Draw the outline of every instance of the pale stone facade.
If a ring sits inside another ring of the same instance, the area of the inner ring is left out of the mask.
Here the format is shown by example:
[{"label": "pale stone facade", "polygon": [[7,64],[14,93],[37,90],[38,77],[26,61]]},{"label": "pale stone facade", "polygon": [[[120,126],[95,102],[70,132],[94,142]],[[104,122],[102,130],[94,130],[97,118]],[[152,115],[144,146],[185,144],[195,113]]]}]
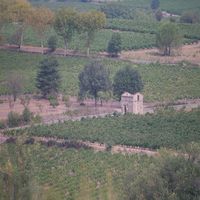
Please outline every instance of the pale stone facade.
[{"label": "pale stone facade", "polygon": [[121,105],[122,112],[123,114],[130,113],[139,114],[143,114],[143,95],[139,93],[131,94],[127,92],[126,92],[122,94],[121,99],[121,103],[120,101]]}]

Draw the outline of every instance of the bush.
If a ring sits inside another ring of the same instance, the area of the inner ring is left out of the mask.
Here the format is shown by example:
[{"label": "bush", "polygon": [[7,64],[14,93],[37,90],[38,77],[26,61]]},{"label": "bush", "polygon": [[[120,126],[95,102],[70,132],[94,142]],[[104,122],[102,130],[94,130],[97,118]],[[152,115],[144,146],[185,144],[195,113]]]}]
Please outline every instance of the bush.
[{"label": "bush", "polygon": [[21,123],[21,118],[19,114],[12,111],[10,113],[9,111],[8,118],[8,126],[11,127],[15,127],[20,125]]},{"label": "bush", "polygon": [[23,122],[28,123],[30,122],[32,117],[32,113],[30,111],[26,106],[24,110],[23,109],[22,118]]},{"label": "bush", "polygon": [[6,123],[4,121],[0,121],[0,129],[2,129],[6,128]]},{"label": "bush", "polygon": [[50,96],[48,99],[50,103],[50,105],[54,108],[59,105],[57,98],[54,96]]},{"label": "bush", "polygon": [[49,48],[51,52],[55,51],[57,46],[57,40],[56,36],[50,36],[47,42],[48,44],[48,48]]},{"label": "bush", "polygon": [[113,33],[112,37],[111,38],[111,39],[108,44],[107,51],[109,54],[109,55],[113,57],[117,57],[120,52],[121,52],[122,48],[122,46],[121,37],[119,33]]},{"label": "bush", "polygon": [[199,23],[200,21],[200,14],[198,12],[194,11],[187,11],[189,12],[185,12],[181,15],[180,22],[185,23]]}]

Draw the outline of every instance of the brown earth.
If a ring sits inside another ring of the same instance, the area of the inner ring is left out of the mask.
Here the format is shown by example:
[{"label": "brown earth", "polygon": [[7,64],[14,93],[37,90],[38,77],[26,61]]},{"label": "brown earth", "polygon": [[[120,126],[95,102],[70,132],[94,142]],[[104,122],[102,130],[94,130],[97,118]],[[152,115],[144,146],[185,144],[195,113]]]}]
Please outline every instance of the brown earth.
[{"label": "brown earth", "polygon": [[185,45],[181,47],[183,48],[178,49],[174,55],[170,56],[161,56],[159,50],[155,48],[151,49],[138,50],[130,51],[123,51],[120,56],[120,59],[129,60],[138,63],[155,63],[155,62],[171,64],[180,63],[178,62],[184,61],[189,62],[196,65],[200,65],[200,42],[189,45]]}]

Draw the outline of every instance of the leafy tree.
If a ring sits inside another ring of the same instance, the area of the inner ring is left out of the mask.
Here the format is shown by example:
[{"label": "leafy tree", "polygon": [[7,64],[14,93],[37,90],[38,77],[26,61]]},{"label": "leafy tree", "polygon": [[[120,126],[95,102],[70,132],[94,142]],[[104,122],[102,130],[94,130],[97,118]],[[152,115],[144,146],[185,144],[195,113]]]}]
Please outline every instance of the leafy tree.
[{"label": "leafy tree", "polygon": [[18,96],[23,92],[23,80],[22,76],[17,73],[18,72],[13,72],[12,74],[11,72],[7,78],[7,85],[8,93],[12,95],[13,96],[13,100],[16,101]]},{"label": "leafy tree", "polygon": [[47,41],[48,45],[48,49],[49,48],[51,52],[55,51],[57,46],[57,37],[54,35],[50,36],[48,39],[48,43]]},{"label": "leafy tree", "polygon": [[126,67],[122,69],[117,72],[114,78],[113,88],[113,92],[115,96],[116,96],[119,100],[121,96],[126,90],[126,92],[133,93],[140,92],[143,88],[143,84],[140,76],[138,72],[134,69],[129,66],[126,66]]},{"label": "leafy tree", "polygon": [[162,12],[161,10],[157,10],[155,13],[155,17],[157,21],[161,21],[163,17]]},{"label": "leafy tree", "polygon": [[160,1],[158,0],[152,0],[151,3],[151,8],[154,10],[158,9],[160,5]]},{"label": "leafy tree", "polygon": [[52,23],[53,25],[54,16],[53,12],[50,9],[42,7],[38,7],[40,8],[34,8],[32,12],[32,16],[30,22],[32,26],[36,31],[38,36],[40,38],[41,44],[42,49],[44,45],[44,41],[45,35],[48,28]]},{"label": "leafy tree", "polygon": [[41,91],[43,97],[46,98],[51,95],[52,96],[56,95],[58,93],[60,82],[60,76],[58,71],[58,67],[59,65],[56,59],[52,58],[47,58],[40,62],[39,69],[36,80],[37,83],[36,84],[37,88]]},{"label": "leafy tree", "polygon": [[91,43],[94,39],[96,31],[97,31],[102,28],[105,24],[106,22],[106,18],[104,13],[96,11],[88,11],[90,12],[81,13],[79,19],[80,19],[79,21],[80,31],[86,34],[86,42],[87,52],[87,56],[89,56],[90,47]]},{"label": "leafy tree", "polygon": [[18,30],[20,34],[20,43],[19,47],[21,47],[23,44],[23,34],[27,25],[31,22],[30,21],[32,10],[31,4],[28,1],[24,0],[15,0],[9,7],[9,19],[16,24]]},{"label": "leafy tree", "polygon": [[61,9],[56,13],[55,18],[54,27],[57,34],[63,38],[65,47],[65,53],[66,55],[67,45],[70,41],[71,41],[73,36],[78,28],[77,22],[78,20],[78,14],[74,9],[68,8],[65,8]]},{"label": "leafy tree", "polygon": [[8,22],[9,18],[9,13],[10,15],[9,10],[9,5],[10,7],[11,3],[14,3],[10,0],[1,0],[0,3],[0,43],[3,39],[3,37],[1,33],[3,25],[7,22]]},{"label": "leafy tree", "polygon": [[117,57],[119,53],[120,53],[122,48],[121,45],[121,37],[119,33],[113,33],[112,37],[111,38],[111,39],[108,44],[107,51],[108,52],[110,56]]},{"label": "leafy tree", "polygon": [[161,26],[159,28],[156,38],[157,44],[161,51],[163,51],[163,55],[166,56],[170,56],[172,48],[176,48],[180,46],[182,37],[181,36],[180,32],[176,24],[168,22],[168,23],[161,24]]},{"label": "leafy tree", "polygon": [[96,61],[93,62],[85,66],[83,70],[79,75],[79,85],[80,91],[79,93],[81,97],[85,97],[88,92],[88,94],[93,96],[95,100],[95,106],[97,105],[98,93],[101,91],[108,91],[110,88],[109,72],[108,71],[103,65]]}]

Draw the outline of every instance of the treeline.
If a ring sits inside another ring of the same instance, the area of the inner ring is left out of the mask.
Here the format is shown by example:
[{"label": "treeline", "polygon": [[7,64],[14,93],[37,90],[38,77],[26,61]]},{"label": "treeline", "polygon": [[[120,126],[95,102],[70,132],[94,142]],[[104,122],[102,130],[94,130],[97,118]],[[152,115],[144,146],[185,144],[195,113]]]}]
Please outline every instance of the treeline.
[{"label": "treeline", "polygon": [[24,33],[27,27],[30,26],[34,29],[41,43],[41,47],[43,47],[44,40],[47,32],[52,26],[58,35],[63,39],[66,51],[67,45],[72,39],[75,34],[85,34],[85,44],[87,48],[87,55],[89,55],[90,46],[95,36],[95,32],[102,28],[106,22],[106,18],[104,14],[98,11],[90,11],[81,13],[71,8],[62,8],[58,11],[54,12],[49,9],[45,7],[33,7],[28,1],[24,0],[10,0],[6,1],[4,0],[0,2],[0,30],[6,23],[11,23],[16,27],[16,31],[14,40],[19,42],[19,48],[23,45],[23,41]]}]

